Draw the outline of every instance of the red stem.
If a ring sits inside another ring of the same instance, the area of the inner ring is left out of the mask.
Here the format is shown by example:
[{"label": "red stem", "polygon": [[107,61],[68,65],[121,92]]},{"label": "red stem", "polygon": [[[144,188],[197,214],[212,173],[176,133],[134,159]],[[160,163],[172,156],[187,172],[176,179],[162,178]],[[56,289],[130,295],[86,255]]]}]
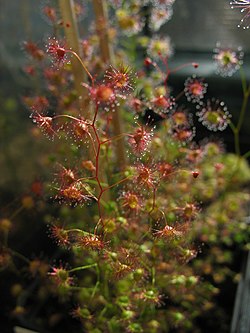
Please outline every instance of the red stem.
[{"label": "red stem", "polygon": [[103,189],[103,192],[108,190],[125,181],[132,177],[133,176],[129,176],[125,178],[124,178],[109,186]]},{"label": "red stem", "polygon": [[95,174],[95,178],[98,184],[100,191],[98,198],[97,197],[98,211],[99,215],[102,226],[103,227],[102,213],[101,210],[101,203],[100,205],[101,198],[104,192],[104,190],[101,184],[99,177],[99,161],[101,144],[100,140],[95,124],[97,118],[98,110],[98,104],[96,103],[95,113],[93,121],[91,125],[91,128],[92,126],[96,139],[97,143],[97,147],[98,148],[94,149],[95,153],[95,169],[96,167]]},{"label": "red stem", "polygon": [[100,143],[101,145],[109,142],[114,140],[122,138],[124,136],[128,136],[132,137],[132,136],[131,134],[123,133],[122,134],[112,137],[101,142]]},{"label": "red stem", "polygon": [[66,50],[66,52],[73,54],[78,60],[81,64],[83,68],[89,77],[92,83],[93,86],[94,84],[94,79],[92,75],[90,73],[80,57],[79,57],[77,53],[71,50]]},{"label": "red stem", "polygon": [[169,72],[171,72],[171,74],[176,72],[186,67],[190,66],[190,65],[194,67],[195,63],[191,62],[193,63],[189,63],[183,64],[179,66],[178,66]]}]

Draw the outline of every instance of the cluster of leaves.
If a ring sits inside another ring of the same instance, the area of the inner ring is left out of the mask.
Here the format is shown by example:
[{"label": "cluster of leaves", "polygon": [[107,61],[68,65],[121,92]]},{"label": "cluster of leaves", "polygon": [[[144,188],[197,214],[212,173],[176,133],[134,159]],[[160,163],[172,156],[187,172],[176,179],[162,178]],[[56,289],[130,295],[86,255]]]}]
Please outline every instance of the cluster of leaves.
[{"label": "cluster of leaves", "polygon": [[[223,265],[232,259],[230,253],[225,257],[218,243],[229,247],[236,242],[244,245],[247,241],[246,225],[244,221],[245,206],[249,200],[249,193],[242,191],[242,186],[250,180],[250,171],[246,161],[239,156],[226,154],[218,143],[209,141],[199,144],[193,140],[195,133],[188,104],[196,107],[199,120],[208,128],[214,131],[224,129],[231,121],[224,103],[215,99],[203,102],[207,89],[204,79],[194,76],[187,78],[180,93],[172,97],[168,77],[185,66],[199,67],[197,63],[185,64],[179,68],[169,69],[168,60],[172,52],[168,40],[154,39],[144,39],[144,47],[149,49],[137,75],[129,66],[120,65],[122,53],[118,54],[115,64],[106,68],[94,50],[102,36],[100,31],[81,41],[81,56],[72,50],[60,37],[60,26],[67,28],[67,24],[57,17],[57,9],[47,6],[44,12],[54,27],[55,35],[47,41],[45,48],[41,48],[32,42],[25,42],[24,47],[32,62],[25,70],[29,75],[38,79],[42,76],[45,81],[45,91],[43,95],[27,96],[23,99],[31,112],[32,121],[56,144],[58,153],[52,160],[57,170],[52,187],[54,204],[61,204],[60,220],[49,217],[50,235],[70,258],[56,264],[40,259],[24,259],[27,265],[26,271],[41,282],[37,293],[39,302],[49,298],[51,293],[63,303],[70,304],[72,316],[79,319],[85,332],[167,332],[171,330],[199,332],[195,319],[216,309],[214,298],[218,292],[218,286],[228,275],[231,279],[234,273]],[[169,19],[174,1],[112,1],[112,5],[120,30],[129,35],[143,31],[144,24],[148,24],[154,32]],[[82,84],[82,97],[75,91],[72,58],[77,59],[88,76]],[[226,55],[216,58],[225,74],[227,65],[231,73],[234,65],[238,68],[242,59],[230,58],[228,49]],[[116,126],[115,116],[118,110],[123,112],[125,131],[114,136],[112,126]],[[15,253],[8,249],[7,242],[1,253],[1,267],[7,255],[10,263],[15,261]],[[11,228],[11,221],[3,219],[0,224],[0,230],[4,238]],[[17,313],[19,317],[28,316],[24,304]],[[117,151],[117,142],[122,143],[126,156]],[[206,257],[202,256],[202,248],[210,248]],[[150,20],[145,13],[148,8],[152,9]],[[24,292],[22,288],[16,293],[19,297]],[[115,32],[111,29],[108,36],[114,36]],[[161,121],[154,126],[156,117]],[[199,278],[209,275],[210,279]],[[162,18],[156,20],[153,15]],[[39,139],[39,133],[33,133]]]}]

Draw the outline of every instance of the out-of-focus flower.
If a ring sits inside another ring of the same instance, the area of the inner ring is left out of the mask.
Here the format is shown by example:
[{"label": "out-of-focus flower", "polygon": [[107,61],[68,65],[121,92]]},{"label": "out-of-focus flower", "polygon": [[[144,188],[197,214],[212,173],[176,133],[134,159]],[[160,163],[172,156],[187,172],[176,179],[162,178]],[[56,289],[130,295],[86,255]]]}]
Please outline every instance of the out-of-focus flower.
[{"label": "out-of-focus flower", "polygon": [[141,262],[140,261],[139,251],[136,250],[132,248],[129,249],[122,247],[118,249],[114,256],[114,252],[108,259],[110,263],[110,267],[112,268],[113,272],[115,278],[120,279],[133,272],[139,267],[140,267]]},{"label": "out-of-focus flower", "polygon": [[136,193],[129,191],[125,191],[127,192],[123,192],[121,196],[122,205],[126,210],[131,211],[137,212],[140,208],[140,197]]},{"label": "out-of-focus flower", "polygon": [[155,181],[155,174],[154,176],[155,170],[150,168],[143,164],[140,164],[136,166],[136,171],[137,175],[136,176],[135,181],[138,185],[142,186],[144,185],[148,187],[154,187]]},{"label": "out-of-focus flower", "polygon": [[64,247],[68,247],[70,244],[68,231],[63,228],[55,225],[52,225],[50,229],[51,233],[51,237],[55,239],[58,245],[60,245]]},{"label": "out-of-focus flower", "polygon": [[127,10],[123,9],[118,9],[116,12],[116,16],[118,23],[119,26],[122,31],[128,35],[132,35],[136,34],[141,31],[144,25],[144,24],[141,18],[138,14],[130,14],[132,13]]},{"label": "out-of-focus flower", "polygon": [[146,290],[146,289],[142,291],[134,294],[135,299],[139,300],[143,300],[145,302],[150,304],[154,304],[156,306],[160,306],[164,304],[163,299],[163,295],[160,294],[158,290],[154,289],[152,289]]},{"label": "out-of-focus flower", "polygon": [[155,59],[159,59],[161,57],[168,58],[172,56],[173,54],[173,47],[172,45],[169,37],[162,38],[158,37],[153,37],[155,38],[152,38],[148,46],[147,52],[149,56]]},{"label": "out-of-focus flower", "polygon": [[103,238],[101,236],[92,234],[88,234],[90,235],[80,236],[78,237],[76,241],[76,245],[81,248],[88,249],[90,249],[94,251],[100,251],[104,249],[107,244],[107,242],[104,242]]},{"label": "out-of-focus flower", "polygon": [[244,54],[241,47],[239,47],[235,50],[234,50],[230,48],[223,48],[220,43],[216,43],[216,47],[214,50],[214,58],[217,68],[217,73],[224,77],[232,76],[240,67],[242,65],[243,61],[242,61]]},{"label": "out-of-focus flower", "polygon": [[6,218],[2,218],[1,220],[0,218],[0,232],[9,232],[7,231],[11,230],[12,226],[12,224],[11,220],[10,220]]},{"label": "out-of-focus flower", "polygon": [[152,30],[156,31],[160,29],[160,27],[171,19],[173,12],[172,7],[165,7],[167,8],[161,7],[156,7],[152,9],[150,22],[150,26]]},{"label": "out-of-focus flower", "polygon": [[169,225],[165,225],[164,228],[155,232],[155,236],[159,238],[164,238],[166,239],[171,238],[180,237],[182,236],[182,232]]},{"label": "out-of-focus flower", "polygon": [[170,176],[173,173],[174,169],[173,165],[170,164],[166,162],[159,162],[157,165],[157,169],[162,178],[166,178]]},{"label": "out-of-focus flower", "polygon": [[87,308],[85,307],[81,308],[79,305],[78,307],[74,309],[71,313],[72,317],[75,318],[80,319],[82,321],[91,320],[93,318],[91,314]]},{"label": "out-of-focus flower", "polygon": [[152,136],[153,136],[153,132],[152,130],[148,130],[142,126],[138,127],[135,132],[130,136],[128,141],[133,150],[133,151],[137,156],[146,152],[148,147],[151,142]]},{"label": "out-of-focus flower", "polygon": [[194,128],[176,127],[173,130],[173,134],[174,138],[180,141],[180,142],[184,142],[191,141],[195,135],[195,128],[193,127]]},{"label": "out-of-focus flower", "polygon": [[188,111],[182,107],[179,107],[172,115],[171,119],[172,119],[174,126],[183,127],[189,127],[191,124],[192,126],[192,118],[191,113],[188,113]]},{"label": "out-of-focus flower", "polygon": [[186,96],[188,101],[195,103],[199,102],[204,96],[207,90],[207,84],[205,83],[204,82],[203,78],[196,77],[194,74],[192,77],[187,78],[184,84],[185,87],[184,90]]},{"label": "out-of-focus flower", "polygon": [[59,267],[52,267],[52,271],[48,273],[53,281],[59,286],[65,287],[66,288],[70,287],[73,283],[73,278],[69,276],[69,272],[64,268],[63,269],[62,265]]},{"label": "out-of-focus flower", "polygon": [[176,105],[175,100],[175,98],[171,96],[165,96],[161,95],[150,99],[150,101],[148,103],[148,108],[153,110],[155,113],[160,115],[161,117],[165,118],[168,113],[173,110]]},{"label": "out-of-focus flower", "polygon": [[24,42],[23,42],[22,46],[25,52],[33,59],[38,61],[42,61],[43,60],[45,56],[44,51],[39,48],[36,44],[30,41],[26,41]]},{"label": "out-of-focus flower", "polygon": [[[41,8],[41,12],[42,16],[47,23],[53,26],[57,24],[58,25],[62,25],[65,23],[66,28],[70,24],[67,22],[62,22],[64,21],[60,19],[60,11],[57,0],[43,0],[42,3]],[[82,2],[84,1],[79,0],[75,0],[73,3],[73,7],[72,7],[75,17],[77,21],[81,21],[87,14],[87,5]]]},{"label": "out-of-focus flower", "polygon": [[81,181],[76,181],[71,184],[67,185],[64,185],[60,188],[56,197],[59,201],[60,202],[64,202],[69,204],[73,206],[80,205],[82,205],[96,198],[89,192],[88,188],[87,190],[87,185],[83,185]]},{"label": "out-of-focus flower", "polygon": [[150,4],[150,3],[154,5],[152,6],[170,6],[174,4],[175,0],[143,0],[144,4],[147,5],[145,4]]},{"label": "out-of-focus flower", "polygon": [[30,261],[28,269],[30,274],[34,277],[34,276],[39,275],[44,278],[45,277],[47,276],[49,269],[49,264],[44,261],[38,258],[36,258]]},{"label": "out-of-focus flower", "polygon": [[92,57],[94,49],[89,40],[87,39],[83,39],[85,40],[82,40],[80,45],[81,45],[83,56],[83,58],[88,60]]},{"label": "out-of-focus flower", "polygon": [[116,8],[120,7],[122,3],[122,0],[108,0],[107,2],[112,6]]},{"label": "out-of-focus flower", "polygon": [[42,12],[43,16],[48,23],[52,25],[56,23],[58,20],[58,13],[57,13],[55,8],[48,5],[45,5],[43,9],[42,8]]},{"label": "out-of-focus flower", "polygon": [[132,106],[133,111],[134,109],[136,113],[140,113],[144,110],[144,106],[145,106],[143,102],[143,100],[142,102],[139,98],[133,97],[131,99],[130,97],[129,104],[131,108]]},{"label": "out-of-focus flower", "polygon": [[38,112],[42,112],[49,108],[49,102],[47,98],[45,96],[39,95],[38,96],[28,97],[28,96],[23,97],[23,99],[22,99],[25,105],[32,111]]},{"label": "out-of-focus flower", "polygon": [[200,105],[197,107],[199,111],[197,113],[198,119],[204,126],[213,131],[224,130],[228,125],[229,124],[231,115],[230,115],[224,102],[213,98],[213,99],[207,101],[206,104]]},{"label": "out-of-focus flower", "polygon": [[157,5],[169,6],[174,4],[175,0],[153,0],[154,4]]}]

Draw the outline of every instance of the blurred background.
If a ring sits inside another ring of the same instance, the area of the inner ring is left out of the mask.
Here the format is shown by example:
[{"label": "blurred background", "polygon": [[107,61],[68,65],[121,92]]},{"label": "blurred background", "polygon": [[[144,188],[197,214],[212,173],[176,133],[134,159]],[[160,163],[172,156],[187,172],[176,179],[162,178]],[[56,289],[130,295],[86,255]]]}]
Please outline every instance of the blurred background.
[{"label": "blurred background", "polygon": [[[35,89],[39,91],[43,90],[42,83],[31,81],[22,68],[28,64],[27,58],[22,49],[22,42],[26,40],[32,40],[42,47],[46,39],[51,33],[51,27],[41,13],[41,8],[49,1],[20,0],[0,0],[0,104],[0,169],[1,173],[0,182],[0,212],[4,215],[7,210],[15,214],[15,203],[25,198],[25,194],[29,192],[34,183],[46,179],[48,170],[44,167],[48,154],[53,152],[53,146],[45,137],[40,136],[39,141],[34,140],[34,126],[29,118],[29,114],[21,98]],[[195,62],[201,64],[196,71],[198,76],[203,76],[208,84],[208,97],[215,97],[224,101],[233,117],[237,118],[241,107],[242,97],[241,79],[239,72],[229,78],[223,78],[215,73],[216,67],[213,61],[213,50],[218,42],[227,47],[237,48],[241,46],[245,54],[243,67],[248,81],[250,80],[250,48],[249,37],[250,31],[236,28],[242,16],[239,10],[231,10],[229,0],[176,0],[173,8],[174,12],[171,20],[160,29],[160,36],[169,35],[176,51],[169,65],[175,67],[184,63]],[[32,237],[40,236],[40,245],[32,243],[28,232],[22,240],[15,238],[11,241],[23,250],[36,253],[43,252],[45,248],[55,251],[56,246],[52,245],[46,234],[44,225],[35,225],[34,221],[42,215],[50,214],[41,202],[31,215],[24,213],[22,218],[25,222],[25,230],[33,230]],[[222,133],[212,134],[197,123],[196,139],[197,143],[210,136],[222,143],[227,151],[234,151],[233,136],[229,128]],[[171,84],[175,91],[181,91],[186,78],[193,74],[193,67],[187,67],[171,77]],[[249,109],[240,136],[242,154],[250,149],[250,111]],[[91,25],[92,14],[90,9],[84,19],[79,24],[80,35],[85,37]],[[222,293],[220,301],[226,309],[228,305],[230,315],[234,301],[234,292],[225,300]],[[235,269],[240,271],[241,263],[241,257],[236,257]],[[44,254],[50,256],[49,252]]]}]

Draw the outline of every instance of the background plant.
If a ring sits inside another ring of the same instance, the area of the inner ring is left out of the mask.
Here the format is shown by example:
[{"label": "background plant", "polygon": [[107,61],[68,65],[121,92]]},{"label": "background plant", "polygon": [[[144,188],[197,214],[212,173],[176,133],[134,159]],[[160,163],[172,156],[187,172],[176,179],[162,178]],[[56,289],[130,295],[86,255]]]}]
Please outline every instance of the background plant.
[{"label": "background plant", "polygon": [[[64,250],[62,260],[49,264],[42,259],[19,258],[28,264],[27,271],[43,283],[38,287],[38,301],[46,300],[52,292],[63,304],[70,304],[70,312],[81,321],[84,331],[97,332],[101,331],[114,332],[120,330],[133,332],[178,331],[199,331],[197,317],[214,312],[213,298],[218,292],[217,286],[228,277],[232,278],[233,272],[224,266],[213,272],[213,266],[232,259],[229,249],[226,257],[219,247],[211,247],[212,255],[204,259],[203,255],[211,245],[220,241],[230,248],[236,239],[240,244],[247,242],[246,226],[242,222],[245,214],[243,209],[249,198],[247,191],[243,196],[241,186],[249,181],[249,171],[246,161],[233,155],[225,154],[216,142],[209,142],[199,146],[193,142],[194,131],[187,105],[195,105],[201,121],[213,130],[222,129],[231,122],[226,109],[218,102],[216,111],[203,102],[207,88],[203,78],[192,77],[187,79],[181,92],[176,97],[170,94],[169,77],[182,68],[170,68],[168,64],[169,50],[168,44],[158,45],[156,40],[156,53],[152,46],[143,64],[147,69],[139,72],[136,92],[133,96],[135,74],[125,63],[124,55],[126,47],[118,54],[111,68],[89,51],[90,55],[81,57],[60,38],[59,30],[62,25],[66,31],[73,25],[52,16],[57,10],[47,6],[45,13],[51,13],[55,35],[48,40],[46,49],[55,67],[47,68],[47,54],[30,41],[23,45],[46,79],[51,101],[47,98],[47,94],[23,98],[31,111],[32,119],[54,142],[57,152],[48,164],[55,164],[55,180],[49,191],[50,197],[52,188],[54,201],[62,203],[58,219],[49,217],[50,233]],[[102,17],[103,30],[81,43],[85,51],[98,46],[99,42],[117,32],[107,29],[105,11]],[[145,18],[145,10],[156,4],[147,2],[142,10],[138,3],[132,1],[128,10],[134,9],[135,21],[142,30],[143,23],[138,22],[140,16]],[[124,131],[114,135],[111,125],[119,107],[124,117]],[[73,61],[76,57],[76,66],[86,73],[80,89],[75,87]],[[116,153],[115,144],[123,140],[127,152],[120,166]],[[142,53],[152,42],[141,37]],[[22,302],[20,317],[26,317],[26,303]],[[5,253],[14,254],[6,242]],[[127,2],[120,5],[120,10],[127,10]],[[129,53],[132,58],[135,50],[131,47]],[[237,217],[237,223],[229,223]],[[201,277],[209,276],[205,282]],[[108,67],[102,76],[102,69]],[[189,65],[197,68],[195,63]]]}]

